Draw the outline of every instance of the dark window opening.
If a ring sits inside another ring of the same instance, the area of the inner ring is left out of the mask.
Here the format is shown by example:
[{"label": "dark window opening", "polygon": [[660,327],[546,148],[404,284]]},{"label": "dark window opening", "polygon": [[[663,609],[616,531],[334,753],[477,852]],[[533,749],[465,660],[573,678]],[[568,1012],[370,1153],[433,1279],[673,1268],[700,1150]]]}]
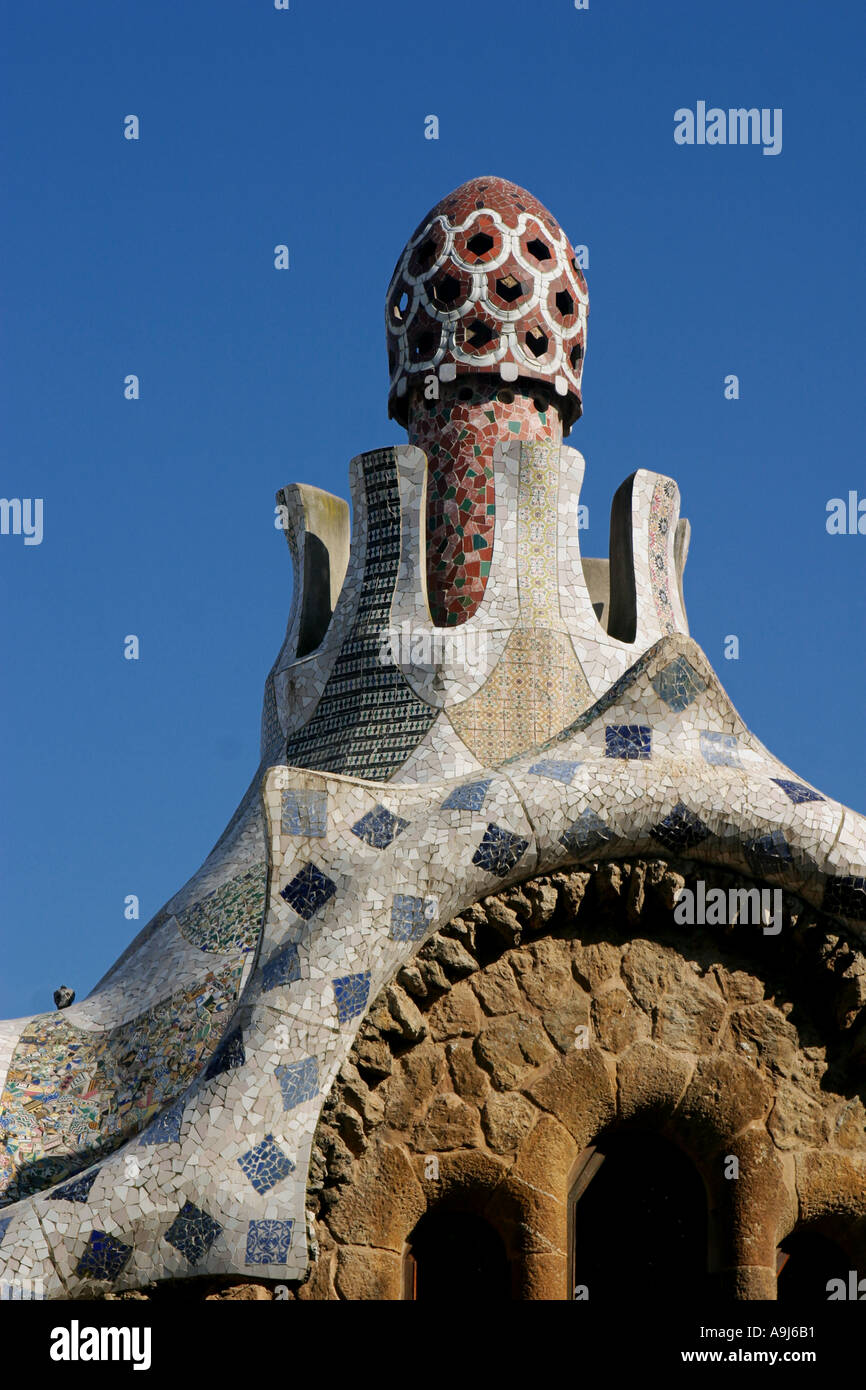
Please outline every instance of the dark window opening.
[{"label": "dark window opening", "polygon": [[494,245],[494,240],[487,233],[481,232],[476,232],[467,242],[467,246],[468,250],[478,257],[484,256]]},{"label": "dark window opening", "polygon": [[534,238],[527,243],[527,250],[533,257],[539,261],[544,261],[551,258],[551,252],[544,242],[537,238]]},{"label": "dark window opening", "polygon": [[412,345],[412,355],[414,360],[423,360],[432,355],[436,345],[437,337],[433,332],[426,331],[421,333]]},{"label": "dark window opening", "polygon": [[460,294],[461,288],[460,282],[455,276],[445,275],[432,287],[431,298],[438,307],[446,307],[454,303]]},{"label": "dark window opening", "polygon": [[422,1217],[411,1236],[405,1262],[405,1297],[410,1300],[447,1302],[454,1307],[470,1307],[477,1301],[508,1301],[511,1297],[510,1268],[503,1243],[497,1232],[483,1219],[471,1213],[432,1211]]},{"label": "dark window opening", "polygon": [[469,400],[473,397],[474,393],[471,387],[463,386],[458,392],[458,399],[465,401]]},{"label": "dark window opening", "polygon": [[573,369],[577,368],[582,359],[583,353],[583,345],[577,344],[570,350],[569,358]]},{"label": "dark window opening", "polygon": [[402,320],[409,306],[410,298],[408,292],[404,290],[392,307],[392,316],[397,322]]},{"label": "dark window opening", "polygon": [[560,314],[564,317],[570,316],[574,310],[574,301],[568,290],[559,290],[555,296],[555,304]]},{"label": "dark window opening", "polygon": [[435,258],[436,252],[436,246],[434,241],[428,238],[417,248],[416,253],[418,263],[423,267],[430,265]]},{"label": "dark window opening", "polygon": [[534,328],[527,331],[526,336],[526,344],[530,351],[536,358],[540,358],[546,352],[549,345],[549,338],[538,328]]},{"label": "dark window opening", "polygon": [[842,1280],[847,1293],[852,1261],[835,1241],[814,1232],[806,1230],[793,1232],[781,1243],[777,1256],[777,1297],[779,1301],[827,1302],[831,1290],[827,1287],[831,1280]]},{"label": "dark window opening", "polygon": [[481,320],[475,320],[468,326],[466,337],[469,344],[473,347],[483,347],[490,343],[496,335],[493,329]]},{"label": "dark window opening", "polygon": [[507,302],[513,302],[519,298],[524,294],[524,288],[521,282],[514,276],[510,274],[496,280],[496,291],[499,296]]},{"label": "dark window opening", "polygon": [[622,1305],[623,1297],[670,1302],[708,1297],[708,1219],[705,1186],[693,1165],[678,1148],[654,1135],[623,1131],[589,1152],[571,1193],[571,1297],[579,1296],[584,1285],[591,1303],[614,1303]]}]

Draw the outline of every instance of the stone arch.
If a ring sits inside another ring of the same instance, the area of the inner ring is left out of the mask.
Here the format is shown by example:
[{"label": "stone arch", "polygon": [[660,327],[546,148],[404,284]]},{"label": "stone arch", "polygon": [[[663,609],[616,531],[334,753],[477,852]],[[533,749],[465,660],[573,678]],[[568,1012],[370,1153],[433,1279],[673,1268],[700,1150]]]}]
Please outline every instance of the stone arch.
[{"label": "stone arch", "polygon": [[[866,1224],[866,1010],[866,961],[861,948],[832,922],[787,895],[782,936],[765,938],[758,927],[687,929],[675,925],[672,911],[679,889],[699,872],[691,863],[636,862],[600,864],[523,883],[466,911],[435,934],[374,1002],[322,1112],[311,1163],[307,1202],[317,1242],[308,1279],[293,1291],[298,1298],[401,1298],[405,1241],[424,1214],[443,1204],[482,1215],[501,1235],[514,1270],[515,1298],[568,1298],[568,1180],[582,1152],[612,1130],[635,1124],[680,1146],[708,1188],[714,1280],[722,1298],[775,1298],[777,1245],[798,1223],[820,1220],[861,1252]],[[740,885],[731,874],[699,869],[708,886]]]}]

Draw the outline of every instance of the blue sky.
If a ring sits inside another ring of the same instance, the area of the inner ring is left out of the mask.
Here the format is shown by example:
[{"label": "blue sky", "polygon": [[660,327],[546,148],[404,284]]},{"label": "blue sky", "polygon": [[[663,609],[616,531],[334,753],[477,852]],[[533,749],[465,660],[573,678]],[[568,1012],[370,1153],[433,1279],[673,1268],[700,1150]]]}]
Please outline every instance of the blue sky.
[{"label": "blue sky", "polygon": [[[268,0],[149,0],[147,5],[44,2],[7,8],[2,31],[2,496],[45,499],[42,545],[0,535],[3,739],[0,1018],[49,1009],[61,981],[85,995],[139,928],[194,871],[224,828],[256,765],[262,684],[283,636],[292,587],[285,540],[273,527],[273,492],[288,481],[308,481],[345,496],[350,456],[406,437],[387,417],[382,298],[402,244],[429,206],[468,177],[497,173],[531,189],[589,252],[590,317],[582,418],[568,441],[587,455],[588,553],[606,555],[610,497],[621,480],[640,466],[675,476],[694,531],[685,587],[691,627],[751,729],[803,777],[860,811],[866,810],[863,716],[866,535],[827,535],[827,500],[866,490],[864,465],[864,9],[784,0],[695,5],[693,0],[594,0],[581,12],[568,0],[497,0],[497,5],[297,0],[283,13]],[[697,104],[783,109],[783,150],[675,145],[674,111]],[[273,269],[275,244],[290,246],[291,270]],[[127,633],[140,636],[141,660],[122,659]],[[140,896],[141,922],[124,920],[124,897]],[[126,374],[140,376],[141,400],[123,399]],[[740,636],[740,661],[723,659],[725,635]],[[123,139],[125,115],[139,115],[140,140]],[[726,374],[739,375],[740,400],[724,400]],[[440,117],[440,140],[424,140],[426,115]]]}]

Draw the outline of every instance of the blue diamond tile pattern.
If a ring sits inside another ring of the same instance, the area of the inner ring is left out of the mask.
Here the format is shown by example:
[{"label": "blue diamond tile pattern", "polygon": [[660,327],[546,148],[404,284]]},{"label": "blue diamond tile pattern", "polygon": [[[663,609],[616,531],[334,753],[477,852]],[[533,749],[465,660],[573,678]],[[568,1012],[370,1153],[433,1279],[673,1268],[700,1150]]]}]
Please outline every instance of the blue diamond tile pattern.
[{"label": "blue diamond tile pattern", "polygon": [[333,981],[339,1021],[343,1024],[358,1016],[365,1009],[369,995],[371,979],[370,971],[360,973],[338,978]]},{"label": "blue diamond tile pattern", "polygon": [[79,1203],[84,1203],[88,1201],[90,1192],[101,1169],[97,1168],[81,1177],[56,1189],[52,1195],[55,1200],[64,1200]]},{"label": "blue diamond tile pattern", "polygon": [[408,821],[392,813],[381,804],[377,804],[372,810],[364,815],[352,828],[352,833],[369,845],[378,849],[387,848],[393,841],[408,825]]},{"label": "blue diamond tile pattern", "polygon": [[79,1277],[113,1282],[117,1279],[131,1256],[133,1247],[124,1243],[115,1237],[101,1230],[93,1229],[84,1252],[78,1263],[76,1272]]},{"label": "blue diamond tile pattern", "polygon": [[701,731],[700,736],[700,747],[701,755],[708,764],[719,766],[741,767],[738,741],[735,736],[714,731]]},{"label": "blue diamond tile pattern", "polygon": [[560,841],[570,853],[576,854],[597,849],[616,838],[615,834],[603,820],[592,810],[587,807],[562,835]]},{"label": "blue diamond tile pattern", "polygon": [[840,915],[856,921],[866,921],[866,877],[846,875],[829,878],[826,883],[822,906],[823,910],[833,915]]},{"label": "blue diamond tile pattern", "polygon": [[276,953],[262,970],[262,992],[268,992],[276,988],[295,982],[301,978],[301,968],[297,945],[289,944]]},{"label": "blue diamond tile pattern", "polygon": [[504,877],[512,871],[527,850],[529,841],[493,823],[489,823],[471,862],[498,877]]},{"label": "blue diamond tile pattern", "polygon": [[606,747],[605,752],[607,757],[611,758],[631,760],[649,760],[652,755],[651,730],[648,726],[638,725],[610,725],[605,728]]},{"label": "blue diamond tile pattern", "polygon": [[233,1032],[219,1045],[210,1062],[205,1073],[205,1079],[212,1079],[230,1070],[243,1066],[246,1061],[246,1057],[242,1032],[238,1029]]},{"label": "blue diamond tile pattern", "polygon": [[773,778],[772,780],[782,789],[794,804],[825,801],[824,797],[801,783],[787,779]]},{"label": "blue diamond tile pattern", "polygon": [[304,920],[310,920],[330,899],[336,891],[336,885],[326,874],[313,863],[308,863],[281,891],[280,895]]},{"label": "blue diamond tile pattern", "polygon": [[711,832],[704,822],[680,801],[665,818],[650,829],[650,835],[661,843],[672,852],[685,852],[693,848],[708,838]]},{"label": "blue diamond tile pattern", "polygon": [[572,782],[575,772],[581,765],[580,761],[549,760],[545,759],[534,764],[528,769],[529,773],[568,785]]},{"label": "blue diamond tile pattern", "polygon": [[652,684],[657,694],[674,712],[681,712],[691,704],[706,688],[705,682],[684,657],[678,656],[652,679]]},{"label": "blue diamond tile pattern", "polygon": [[491,784],[492,779],[485,779],[464,784],[453,789],[442,803],[441,810],[460,810],[477,811],[482,809],[486,796]]},{"label": "blue diamond tile pattern", "polygon": [[182,1254],[193,1267],[207,1254],[222,1231],[222,1226],[206,1212],[188,1201],[179,1212],[169,1229],[163,1238]]},{"label": "blue diamond tile pattern", "polygon": [[317,1060],[311,1056],[299,1061],[278,1066],[274,1071],[281,1089],[283,1108],[287,1111],[319,1094],[318,1069]]},{"label": "blue diamond tile pattern", "polygon": [[781,831],[778,830],[747,842],[745,846],[746,855],[752,867],[758,875],[781,872],[789,868],[793,862],[791,849]]},{"label": "blue diamond tile pattern", "polygon": [[282,793],[281,814],[281,833],[288,836],[315,838],[324,838],[327,833],[328,793],[320,790],[289,790]]},{"label": "blue diamond tile pattern", "polygon": [[173,1142],[180,1142],[182,1121],[184,1110],[184,1103],[182,1098],[162,1112],[143,1134],[138,1143],[144,1146]]},{"label": "blue diamond tile pattern", "polygon": [[402,894],[394,894],[392,902],[390,937],[398,941],[417,941],[423,938],[434,916],[436,904],[434,899],[425,899]]},{"label": "blue diamond tile pattern", "polygon": [[295,1170],[295,1165],[280,1148],[271,1134],[267,1134],[263,1140],[239,1157],[237,1161],[243,1172],[255,1190],[262,1195],[268,1192],[287,1176]]},{"label": "blue diamond tile pattern", "polygon": [[250,1220],[248,1228],[245,1263],[249,1265],[260,1264],[283,1265],[287,1263],[288,1255],[291,1244],[294,1224],[293,1220]]}]

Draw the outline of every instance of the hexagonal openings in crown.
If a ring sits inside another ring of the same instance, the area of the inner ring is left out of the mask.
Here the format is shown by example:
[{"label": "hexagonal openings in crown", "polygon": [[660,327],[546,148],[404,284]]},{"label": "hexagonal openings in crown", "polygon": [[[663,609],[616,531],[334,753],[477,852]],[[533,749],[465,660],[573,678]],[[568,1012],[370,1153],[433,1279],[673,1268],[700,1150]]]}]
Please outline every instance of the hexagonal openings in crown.
[{"label": "hexagonal openings in crown", "polygon": [[490,177],[470,181],[439,202],[417,228],[396,265],[387,301],[390,382],[389,411],[404,425],[408,421],[410,387],[420,387],[431,370],[445,380],[488,373],[511,383],[519,378],[544,381],[556,387],[555,400],[566,433],[582,412],[581,380],[585,348],[589,293],[572,244],[548,210],[526,191],[502,179]]}]

